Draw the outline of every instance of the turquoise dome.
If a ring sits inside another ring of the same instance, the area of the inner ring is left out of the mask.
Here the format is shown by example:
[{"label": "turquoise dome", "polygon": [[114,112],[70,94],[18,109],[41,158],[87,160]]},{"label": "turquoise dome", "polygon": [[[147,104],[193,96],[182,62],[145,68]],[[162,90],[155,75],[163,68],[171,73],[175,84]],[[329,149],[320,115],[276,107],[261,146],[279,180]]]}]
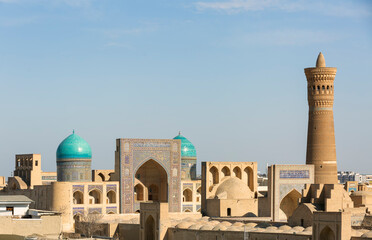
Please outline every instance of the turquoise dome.
[{"label": "turquoise dome", "polygon": [[57,159],[91,159],[92,155],[90,146],[84,139],[77,135],[73,132],[74,133],[70,135],[61,142],[58,147],[56,153]]},{"label": "turquoise dome", "polygon": [[172,139],[180,139],[181,141],[181,157],[196,157],[196,150],[193,144],[186,138],[179,133],[180,134]]}]

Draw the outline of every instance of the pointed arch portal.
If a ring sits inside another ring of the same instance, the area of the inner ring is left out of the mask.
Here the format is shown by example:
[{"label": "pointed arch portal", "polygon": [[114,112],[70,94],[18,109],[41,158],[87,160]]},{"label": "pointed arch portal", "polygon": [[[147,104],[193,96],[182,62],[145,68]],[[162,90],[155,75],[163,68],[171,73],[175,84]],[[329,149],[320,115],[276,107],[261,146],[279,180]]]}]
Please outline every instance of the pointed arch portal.
[{"label": "pointed arch portal", "polygon": [[168,202],[168,181],[167,174],[164,168],[158,163],[151,159],[141,165],[141,166],[137,171],[135,175],[136,179],[144,188],[144,192],[143,201],[153,201]]},{"label": "pointed arch portal", "polygon": [[292,189],[282,200],[280,204],[280,210],[285,214],[281,214],[281,220],[287,220],[293,213],[298,206],[299,199],[301,198],[301,194],[295,189]]},{"label": "pointed arch portal", "polygon": [[323,240],[335,240],[335,235],[333,231],[327,226],[321,231],[320,235],[320,239]]},{"label": "pointed arch portal", "polygon": [[155,240],[155,223],[154,218],[150,215],[147,219],[145,225],[145,240]]}]

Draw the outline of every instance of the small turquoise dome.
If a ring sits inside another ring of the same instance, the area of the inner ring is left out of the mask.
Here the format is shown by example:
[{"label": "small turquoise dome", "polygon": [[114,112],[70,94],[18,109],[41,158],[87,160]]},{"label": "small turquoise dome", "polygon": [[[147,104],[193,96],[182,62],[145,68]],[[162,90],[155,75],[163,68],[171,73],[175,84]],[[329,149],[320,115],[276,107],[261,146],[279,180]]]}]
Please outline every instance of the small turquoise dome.
[{"label": "small turquoise dome", "polygon": [[73,133],[63,140],[59,145],[56,153],[57,159],[91,159],[92,155],[90,146],[84,139],[77,135],[73,132]]},{"label": "small turquoise dome", "polygon": [[172,139],[180,139],[181,141],[181,157],[196,157],[196,150],[193,144],[186,138],[179,133],[180,134]]}]

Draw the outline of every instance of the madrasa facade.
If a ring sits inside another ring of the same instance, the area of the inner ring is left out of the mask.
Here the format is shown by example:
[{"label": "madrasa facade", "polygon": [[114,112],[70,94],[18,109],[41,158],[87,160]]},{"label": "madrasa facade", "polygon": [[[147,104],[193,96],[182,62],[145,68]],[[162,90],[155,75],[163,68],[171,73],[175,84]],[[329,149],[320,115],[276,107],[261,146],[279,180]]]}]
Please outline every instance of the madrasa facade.
[{"label": "madrasa facade", "polygon": [[8,185],[0,194],[18,194],[25,195],[34,201],[31,205],[32,208],[62,212],[62,222],[64,231],[74,231],[74,223],[82,215],[91,213],[106,214],[132,214],[140,212],[140,203],[151,201],[169,202],[169,212],[201,212],[201,180],[196,178],[196,166],[197,158],[195,146],[180,133],[172,139],[128,139],[124,138],[116,140],[115,163],[115,170],[91,170],[92,152],[90,145],[74,132],[60,143],[56,152],[56,158],[57,172],[42,172],[41,167],[41,154],[16,154],[15,159],[15,165],[14,176],[8,178]]}]

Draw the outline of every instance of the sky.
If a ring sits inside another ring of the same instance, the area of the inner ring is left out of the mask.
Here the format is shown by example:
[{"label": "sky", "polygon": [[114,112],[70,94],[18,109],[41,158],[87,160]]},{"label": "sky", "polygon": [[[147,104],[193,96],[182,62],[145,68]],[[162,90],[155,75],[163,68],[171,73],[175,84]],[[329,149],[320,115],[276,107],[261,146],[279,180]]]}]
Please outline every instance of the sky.
[{"label": "sky", "polygon": [[305,164],[308,112],[305,67],[314,67],[319,51],[324,54],[327,66],[336,67],[334,114],[338,169],[372,174],[372,127],[370,123],[372,118],[372,1],[238,0],[161,0],[155,1],[86,0],[0,0],[0,151],[1,161],[0,176],[10,176],[15,166],[15,154],[28,153],[42,153],[42,171],[56,171],[56,148],[73,130],[90,144],[93,156],[92,169],[113,169],[116,138],[174,138],[180,130],[197,148],[199,170],[201,161],[257,161],[260,172],[265,172],[267,164]]}]

